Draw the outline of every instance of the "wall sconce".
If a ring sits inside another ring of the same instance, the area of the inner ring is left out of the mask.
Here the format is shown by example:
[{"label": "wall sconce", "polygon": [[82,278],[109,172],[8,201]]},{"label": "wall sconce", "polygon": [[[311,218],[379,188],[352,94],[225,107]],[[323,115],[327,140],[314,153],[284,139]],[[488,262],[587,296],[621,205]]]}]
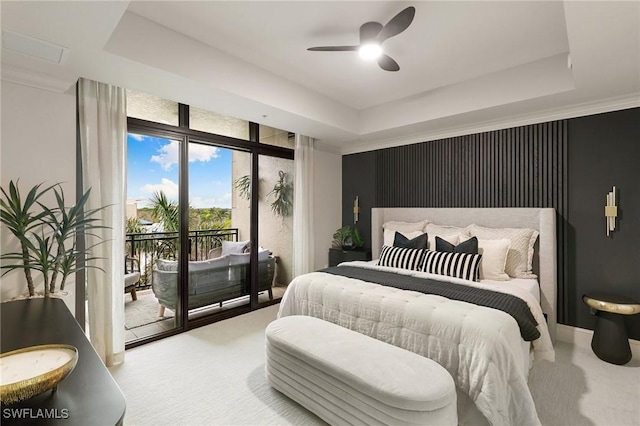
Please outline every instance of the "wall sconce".
[{"label": "wall sconce", "polygon": [[354,202],[353,208],[354,220],[354,224],[358,222],[360,208],[359,207],[359,200],[358,196],[356,196]]},{"label": "wall sconce", "polygon": [[616,189],[614,185],[612,191],[607,194],[606,199],[605,213],[606,221],[606,232],[607,236],[610,236],[611,232],[615,230],[617,213],[616,198]]}]

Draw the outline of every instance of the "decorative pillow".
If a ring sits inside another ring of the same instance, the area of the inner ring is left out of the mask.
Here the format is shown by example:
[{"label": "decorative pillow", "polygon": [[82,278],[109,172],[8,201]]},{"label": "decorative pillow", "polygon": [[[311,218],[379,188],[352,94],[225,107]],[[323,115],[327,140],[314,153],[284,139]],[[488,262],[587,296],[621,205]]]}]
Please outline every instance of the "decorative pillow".
[{"label": "decorative pillow", "polygon": [[476,237],[472,237],[466,240],[462,240],[462,239],[467,237],[460,237],[462,241],[457,245],[455,245],[437,236],[436,235],[435,240],[436,251],[443,252],[461,253],[478,254],[478,241]]},{"label": "decorative pillow", "polygon": [[410,232],[406,231],[397,231],[389,229],[385,229],[383,234],[384,238],[383,245],[390,246],[394,246],[395,236],[396,233],[399,233],[408,239],[412,239],[424,234],[422,231],[414,231]]},{"label": "decorative pillow", "polygon": [[380,257],[378,261],[378,265],[412,270],[420,270],[426,250],[386,246],[385,244],[382,248]]},{"label": "decorative pillow", "polygon": [[[477,239],[478,253],[482,255],[482,261],[480,265],[480,279],[500,281],[506,281],[510,279],[509,275],[505,272],[505,267],[510,246],[510,239],[491,240]],[[462,240],[465,242],[477,237],[463,237]]]},{"label": "decorative pillow", "polygon": [[424,227],[424,232],[428,234],[428,249],[436,251],[436,246],[435,237],[438,236],[443,239],[454,245],[458,244],[459,236],[462,234],[466,235],[465,229],[451,226],[447,226],[437,225],[433,223],[429,223]]},{"label": "decorative pillow", "polygon": [[537,230],[526,228],[488,228],[472,224],[467,227],[467,231],[472,235],[476,236],[480,239],[490,239],[494,240],[501,239],[509,239],[511,243],[506,263],[505,270],[508,275],[515,278],[538,278],[532,271],[533,265],[534,245],[539,233]]},{"label": "decorative pillow", "polygon": [[220,257],[203,261],[195,261],[189,262],[189,271],[192,272],[206,270],[210,269],[223,268],[228,267],[230,263],[230,255]]},{"label": "decorative pillow", "polygon": [[483,256],[479,254],[457,253],[441,252],[426,250],[423,263],[421,268],[423,272],[460,278],[472,281],[478,281],[479,266]]},{"label": "decorative pillow", "polygon": [[169,271],[174,272],[178,271],[178,262],[174,260],[157,259],[156,262],[157,269],[161,271]]},{"label": "decorative pillow", "polygon": [[393,245],[394,247],[398,247],[416,249],[427,249],[427,234],[422,233],[418,236],[414,238],[410,239],[405,236],[401,233],[396,231],[394,240]]},{"label": "decorative pillow", "polygon": [[232,241],[222,241],[222,251],[221,255],[224,256],[230,254],[234,254],[243,253],[245,249],[249,244],[249,240],[245,241],[236,242]]}]

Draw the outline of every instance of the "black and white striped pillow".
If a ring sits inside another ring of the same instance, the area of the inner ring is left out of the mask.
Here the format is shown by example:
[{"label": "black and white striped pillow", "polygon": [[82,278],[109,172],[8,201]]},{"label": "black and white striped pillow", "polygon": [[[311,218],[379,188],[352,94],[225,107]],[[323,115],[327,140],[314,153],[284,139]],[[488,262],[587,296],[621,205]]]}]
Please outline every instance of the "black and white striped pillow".
[{"label": "black and white striped pillow", "polygon": [[399,247],[383,246],[381,252],[378,262],[378,266],[383,266],[414,270],[420,270],[423,263],[424,253],[427,251],[423,249],[414,249]]},{"label": "black and white striped pillow", "polygon": [[478,281],[479,277],[479,267],[482,255],[477,254],[442,252],[427,250],[425,253],[421,271],[435,274],[444,275],[474,281]]}]

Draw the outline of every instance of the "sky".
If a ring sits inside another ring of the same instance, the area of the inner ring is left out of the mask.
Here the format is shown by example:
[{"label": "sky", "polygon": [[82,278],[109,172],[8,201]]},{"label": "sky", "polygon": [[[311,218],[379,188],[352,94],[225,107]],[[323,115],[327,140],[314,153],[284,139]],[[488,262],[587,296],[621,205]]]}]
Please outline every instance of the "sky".
[{"label": "sky", "polygon": [[[157,191],[162,190],[170,200],[178,201],[179,167],[178,163],[180,147],[180,142],[167,139],[129,133],[127,140],[127,200],[137,200],[139,208],[148,206],[148,199]],[[214,207],[231,208],[232,174],[232,152],[228,149],[203,145],[195,143],[190,143],[189,150],[189,198],[191,207],[196,208]]]}]

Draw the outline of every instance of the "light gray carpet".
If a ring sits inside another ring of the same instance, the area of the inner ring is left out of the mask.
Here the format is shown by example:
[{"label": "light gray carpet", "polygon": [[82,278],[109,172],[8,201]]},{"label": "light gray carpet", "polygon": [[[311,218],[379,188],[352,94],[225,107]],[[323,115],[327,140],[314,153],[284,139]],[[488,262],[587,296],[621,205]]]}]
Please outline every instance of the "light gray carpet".
[{"label": "light gray carpet", "polygon": [[[229,425],[233,424],[256,425],[312,425],[323,424],[321,420],[268,386],[264,378],[264,330],[267,324],[276,318],[278,304],[240,317],[227,320],[127,351],[125,364],[110,369],[127,398],[125,425]],[[537,362],[530,376],[530,385],[542,425],[575,426],[601,425],[606,426],[640,425],[640,360],[632,360],[627,366],[614,366],[597,359],[589,349],[582,349],[559,341],[556,345],[556,363]]]},{"label": "light gray carpet", "polygon": [[259,425],[276,424],[281,425],[324,424],[321,420],[268,386],[264,377],[264,332],[266,325],[276,318],[278,304],[251,313],[197,329],[126,351],[125,363],[110,369],[126,397],[127,407],[124,421],[125,425],[227,425],[232,424]]},{"label": "light gray carpet", "polygon": [[137,300],[133,301],[129,292],[124,295],[125,305],[125,329],[128,330],[145,325],[154,323],[167,318],[174,317],[174,312],[168,309],[165,310],[164,318],[158,317],[160,304],[151,289],[143,290],[137,292]]}]

